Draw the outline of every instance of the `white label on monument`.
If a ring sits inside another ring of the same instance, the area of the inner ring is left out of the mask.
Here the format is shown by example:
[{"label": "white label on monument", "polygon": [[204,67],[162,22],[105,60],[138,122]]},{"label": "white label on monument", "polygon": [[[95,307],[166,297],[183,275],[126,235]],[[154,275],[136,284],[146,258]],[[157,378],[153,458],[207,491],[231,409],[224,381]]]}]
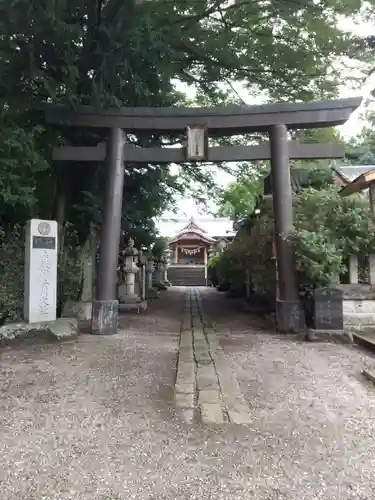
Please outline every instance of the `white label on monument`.
[{"label": "white label on monument", "polygon": [[35,323],[56,320],[57,279],[57,237],[58,227],[56,221],[33,219],[27,222],[26,235],[25,260],[25,281],[24,312],[25,320],[30,323]]}]

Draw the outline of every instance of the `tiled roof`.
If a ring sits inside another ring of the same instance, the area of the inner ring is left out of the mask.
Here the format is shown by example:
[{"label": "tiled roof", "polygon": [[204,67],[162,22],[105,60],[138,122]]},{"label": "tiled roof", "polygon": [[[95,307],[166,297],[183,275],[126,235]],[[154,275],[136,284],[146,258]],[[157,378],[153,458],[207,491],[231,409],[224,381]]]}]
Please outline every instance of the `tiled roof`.
[{"label": "tiled roof", "polygon": [[[204,231],[205,235],[212,237],[219,237],[234,236],[235,232],[233,229],[233,222],[228,218],[199,217],[201,218],[194,218],[193,222]],[[161,236],[172,238],[176,236],[188,226],[192,219],[188,218],[172,218],[161,218],[156,221],[156,227]]]}]

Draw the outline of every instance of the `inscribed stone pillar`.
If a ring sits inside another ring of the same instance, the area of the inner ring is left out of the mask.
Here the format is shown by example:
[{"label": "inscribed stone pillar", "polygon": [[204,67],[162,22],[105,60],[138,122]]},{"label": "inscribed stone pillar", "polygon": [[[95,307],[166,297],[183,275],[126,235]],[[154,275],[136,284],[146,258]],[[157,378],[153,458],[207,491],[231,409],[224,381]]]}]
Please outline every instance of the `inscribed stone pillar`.
[{"label": "inscribed stone pillar", "polygon": [[27,322],[32,323],[54,321],[56,317],[57,277],[57,244],[58,226],[56,221],[33,219],[28,221],[26,229],[25,258],[24,312],[24,317]]}]

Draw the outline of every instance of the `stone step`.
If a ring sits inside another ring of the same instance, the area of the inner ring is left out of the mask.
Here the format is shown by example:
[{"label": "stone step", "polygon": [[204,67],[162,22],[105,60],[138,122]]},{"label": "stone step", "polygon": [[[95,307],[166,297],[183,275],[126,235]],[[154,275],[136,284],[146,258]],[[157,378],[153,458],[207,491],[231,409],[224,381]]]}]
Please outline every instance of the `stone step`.
[{"label": "stone step", "polygon": [[172,267],[168,269],[168,279],[173,286],[190,286],[195,287],[206,286],[207,284],[205,276],[205,270],[204,266],[198,267],[192,267],[187,266],[183,267]]},{"label": "stone step", "polygon": [[344,326],[374,326],[375,328],[375,314],[370,312],[363,313],[357,312],[359,313],[344,313],[343,318]]},{"label": "stone step", "polygon": [[359,332],[352,331],[353,341],[356,343],[374,352],[375,350],[375,329],[371,330],[369,328],[369,331]]}]

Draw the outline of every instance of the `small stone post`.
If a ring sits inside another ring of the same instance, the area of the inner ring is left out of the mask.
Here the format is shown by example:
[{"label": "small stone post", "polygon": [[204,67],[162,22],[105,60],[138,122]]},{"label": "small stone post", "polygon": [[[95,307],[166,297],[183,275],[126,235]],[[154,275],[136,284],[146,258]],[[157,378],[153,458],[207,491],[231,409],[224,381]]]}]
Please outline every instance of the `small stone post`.
[{"label": "small stone post", "polygon": [[157,293],[155,289],[153,287],[152,279],[155,268],[154,262],[152,256],[153,255],[148,255],[146,264],[145,268],[146,274],[146,296],[147,300],[149,300],[157,297]]},{"label": "small stone post", "polygon": [[171,252],[169,248],[167,248],[164,253],[165,254],[164,269],[164,278],[163,282],[167,287],[171,286],[171,284],[168,279],[168,269],[170,264],[171,256]]},{"label": "small stone post", "polygon": [[368,259],[369,267],[369,284],[373,286],[375,286],[375,254],[371,254]]},{"label": "small stone post", "polygon": [[358,284],[358,256],[356,255],[351,255],[349,258],[348,273],[349,271],[349,283],[352,284]]},{"label": "small stone post", "polygon": [[142,251],[140,251],[139,254],[139,259],[138,257],[140,268],[140,292],[141,300],[144,301],[146,300],[146,267],[147,259],[145,255],[144,255]]}]

